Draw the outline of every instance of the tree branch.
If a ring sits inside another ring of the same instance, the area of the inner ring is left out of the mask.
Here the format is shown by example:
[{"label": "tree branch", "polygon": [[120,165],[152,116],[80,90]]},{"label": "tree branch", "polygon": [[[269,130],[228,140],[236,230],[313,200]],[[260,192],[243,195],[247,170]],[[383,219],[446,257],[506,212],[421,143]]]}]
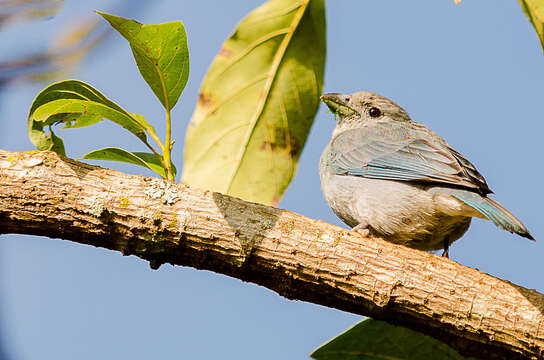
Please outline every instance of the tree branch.
[{"label": "tree branch", "polygon": [[53,152],[16,153],[0,150],[0,234],[11,233],[32,234],[65,239],[119,251],[148,260],[153,268],[168,263],[210,270],[262,285],[290,299],[304,300],[412,328],[444,341],[465,354],[487,359],[500,358],[540,358],[544,356],[543,295],[431,254],[392,244],[376,238],[363,238],[350,231],[283,210],[252,203],[217,193],[199,190],[149,177],[135,176],[96,167],[59,157]]}]

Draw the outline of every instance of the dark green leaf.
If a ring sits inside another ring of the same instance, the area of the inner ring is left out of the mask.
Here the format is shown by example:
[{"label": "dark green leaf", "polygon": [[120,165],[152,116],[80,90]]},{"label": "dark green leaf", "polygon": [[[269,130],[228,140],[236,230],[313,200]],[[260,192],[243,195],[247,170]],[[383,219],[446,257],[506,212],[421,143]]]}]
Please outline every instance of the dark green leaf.
[{"label": "dark green leaf", "polygon": [[469,359],[460,355],[453,349],[444,343],[415,331],[371,319],[365,319],[318,348],[310,356],[317,360],[383,360],[387,359],[404,360],[456,360]]},{"label": "dark green leaf", "polygon": [[44,132],[44,127],[59,123],[71,123],[69,127],[85,126],[100,118],[106,118],[124,127],[143,141],[147,142],[145,131],[153,128],[140,116],[135,116],[127,112],[89,85],[77,80],[65,80],[51,85],[41,91],[35,99],[29,112],[28,122],[29,136],[34,145],[41,150],[50,150],[53,146],[52,140]]},{"label": "dark green leaf", "polygon": [[[166,178],[165,170],[162,165],[161,159],[154,154],[150,153],[135,152],[131,152],[118,148],[110,147],[93,151],[85,155],[82,159],[115,161],[133,164],[145,167],[159,174],[161,177]],[[176,169],[173,167],[175,175]]]},{"label": "dark green leaf", "polygon": [[270,204],[277,204],[294,175],[300,155],[318,108],[322,87],[325,58],[325,23],[324,0],[271,0],[252,12],[240,23],[214,60],[202,85],[200,98],[188,128],[185,147],[183,178],[184,183],[233,195],[247,200]]},{"label": "dark green leaf", "polygon": [[187,37],[183,23],[180,21],[161,24],[143,25],[133,20],[120,17],[105,13],[97,12],[102,16],[124,37],[128,40],[138,67],[141,74],[165,108],[169,110],[174,107],[187,82],[189,73],[189,54],[187,44]]}]

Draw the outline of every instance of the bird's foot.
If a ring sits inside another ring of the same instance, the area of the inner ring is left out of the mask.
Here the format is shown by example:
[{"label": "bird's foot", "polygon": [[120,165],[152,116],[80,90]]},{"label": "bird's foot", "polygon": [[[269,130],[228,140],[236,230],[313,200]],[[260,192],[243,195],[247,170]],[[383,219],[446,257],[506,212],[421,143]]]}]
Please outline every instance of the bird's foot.
[{"label": "bird's foot", "polygon": [[356,232],[363,237],[368,237],[370,231],[368,228],[368,224],[363,224],[363,223],[354,227],[352,230]]},{"label": "bird's foot", "polygon": [[449,239],[450,238],[446,237],[443,244],[444,246],[444,250],[442,254],[442,257],[449,258],[449,246],[450,244]]}]

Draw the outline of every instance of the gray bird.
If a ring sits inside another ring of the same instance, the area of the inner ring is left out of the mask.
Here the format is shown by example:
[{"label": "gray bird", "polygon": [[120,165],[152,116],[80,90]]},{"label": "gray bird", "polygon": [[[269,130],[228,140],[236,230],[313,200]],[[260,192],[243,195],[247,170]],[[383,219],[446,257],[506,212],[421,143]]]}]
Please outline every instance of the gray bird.
[{"label": "gray bird", "polygon": [[449,246],[466,232],[473,217],[488,219],[504,230],[534,240],[523,223],[497,202],[488,196],[491,192],[485,180],[472,163],[449,146],[447,142],[425,126],[412,121],[404,109],[385,97],[369,92],[358,92],[351,95],[333,93],[324,95],[320,98],[337,116],[337,123],[330,142],[322,153],[319,170],[324,197],[337,216],[365,237],[370,233],[395,243],[422,250],[444,250],[443,256],[448,256]]}]

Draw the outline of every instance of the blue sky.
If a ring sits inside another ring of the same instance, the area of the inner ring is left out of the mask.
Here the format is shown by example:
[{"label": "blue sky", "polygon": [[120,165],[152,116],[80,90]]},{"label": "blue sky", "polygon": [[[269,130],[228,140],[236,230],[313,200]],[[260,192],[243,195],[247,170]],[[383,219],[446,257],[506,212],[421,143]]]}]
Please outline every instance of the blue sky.
[{"label": "blue sky", "polygon": [[[328,48],[324,91],[349,93],[365,89],[385,95],[404,107],[415,121],[426,124],[474,163],[486,178],[497,199],[524,222],[537,240],[536,244],[496,228],[491,222],[475,218],[468,233],[450,248],[450,258],[462,264],[539,291],[544,291],[543,269],[544,227],[541,218],[543,168],[542,163],[542,95],[544,91],[544,56],[536,35],[515,0],[465,0],[455,7],[453,0],[408,2],[343,0],[327,2]],[[267,289],[206,271],[164,265],[157,271],[151,270],[147,262],[131,256],[66,241],[31,236],[3,235],[0,241],[0,328],[2,340],[10,359],[137,359],[160,358],[197,359],[237,358],[242,359],[304,359],[317,346],[358,321],[361,317],[312,304],[287,300]],[[147,6],[136,17],[143,24],[182,20],[187,28],[191,60],[189,82],[174,112],[175,163],[180,169],[185,129],[196,102],[200,82],[217,51],[238,20],[263,1],[163,0]],[[159,129],[163,125],[162,107],[139,75],[126,42],[117,35],[97,54],[93,54],[74,77],[88,82],[130,111],[143,114]],[[316,164],[335,123],[322,105],[300,160],[299,170],[279,207],[342,226],[322,198]],[[0,58],[4,59],[44,45],[74,16],[88,15],[92,10],[113,11],[112,0],[68,1],[63,12],[54,19],[23,27],[15,26],[0,34]],[[26,113],[36,93],[45,85],[9,87],[0,97],[0,148],[18,151],[34,149],[26,136]],[[93,149],[110,145],[139,150],[139,143],[109,124],[92,129],[63,133],[70,157],[77,157]],[[143,169],[115,163],[101,164],[130,173],[142,173]]]}]

